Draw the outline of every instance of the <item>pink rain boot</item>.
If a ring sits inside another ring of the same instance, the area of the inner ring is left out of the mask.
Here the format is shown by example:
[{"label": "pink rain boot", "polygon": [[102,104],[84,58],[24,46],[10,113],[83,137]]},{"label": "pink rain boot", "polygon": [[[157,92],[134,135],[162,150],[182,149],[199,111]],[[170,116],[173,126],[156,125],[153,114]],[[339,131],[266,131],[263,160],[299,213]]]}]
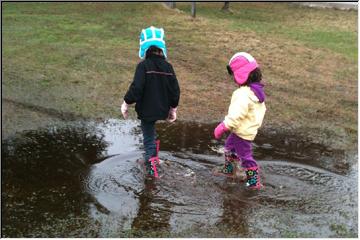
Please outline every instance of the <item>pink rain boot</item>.
[{"label": "pink rain boot", "polygon": [[147,166],[150,166],[150,168],[147,168],[147,171],[149,175],[155,177],[155,178],[159,178],[159,176],[157,170],[156,164],[160,164],[159,158],[158,156],[159,150],[160,140],[156,140],[156,156],[153,157],[148,160],[150,164]]}]

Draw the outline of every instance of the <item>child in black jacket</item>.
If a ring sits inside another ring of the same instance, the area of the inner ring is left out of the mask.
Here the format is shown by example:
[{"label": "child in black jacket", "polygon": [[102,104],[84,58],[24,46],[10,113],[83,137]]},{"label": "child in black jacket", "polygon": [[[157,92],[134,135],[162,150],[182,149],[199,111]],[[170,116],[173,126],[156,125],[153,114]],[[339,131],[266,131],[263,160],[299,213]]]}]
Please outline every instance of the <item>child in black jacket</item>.
[{"label": "child in black jacket", "polygon": [[155,163],[158,158],[158,154],[155,127],[156,120],[167,120],[173,123],[176,119],[176,112],[180,96],[180,88],[172,65],[166,61],[166,48],[164,38],[164,32],[162,28],[150,27],[142,30],[140,37],[140,44],[139,57],[144,60],[137,65],[133,81],[130,86],[125,96],[121,108],[122,116],[126,119],[128,115],[128,104],[136,103],[135,107],[138,117],[141,121],[141,128],[143,133],[145,153],[145,162],[147,173],[151,176],[158,177]]}]

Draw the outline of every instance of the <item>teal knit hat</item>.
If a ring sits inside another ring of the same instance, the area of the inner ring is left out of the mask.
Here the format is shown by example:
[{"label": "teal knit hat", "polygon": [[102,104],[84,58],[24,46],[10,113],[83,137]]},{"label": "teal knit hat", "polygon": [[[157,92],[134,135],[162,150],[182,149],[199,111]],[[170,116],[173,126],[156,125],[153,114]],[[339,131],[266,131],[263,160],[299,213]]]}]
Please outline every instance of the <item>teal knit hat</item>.
[{"label": "teal knit hat", "polygon": [[162,28],[157,28],[152,26],[142,30],[140,36],[140,41],[139,56],[142,60],[145,56],[146,52],[151,46],[155,46],[159,48],[163,51],[165,58],[167,58],[167,54],[165,42],[164,29]]}]

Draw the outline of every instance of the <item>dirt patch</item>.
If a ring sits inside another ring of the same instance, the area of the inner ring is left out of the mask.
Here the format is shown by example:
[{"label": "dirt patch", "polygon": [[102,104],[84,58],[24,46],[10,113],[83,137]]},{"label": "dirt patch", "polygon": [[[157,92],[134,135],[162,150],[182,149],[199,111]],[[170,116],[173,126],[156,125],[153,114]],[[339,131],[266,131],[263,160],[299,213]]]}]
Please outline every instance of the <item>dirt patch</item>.
[{"label": "dirt patch", "polygon": [[2,102],[2,139],[6,139],[11,136],[17,133],[27,130],[31,130],[47,126],[53,124],[58,124],[63,121],[57,117],[51,116],[48,114],[40,112],[37,110],[32,110],[20,104],[11,101],[7,101],[3,99]]}]

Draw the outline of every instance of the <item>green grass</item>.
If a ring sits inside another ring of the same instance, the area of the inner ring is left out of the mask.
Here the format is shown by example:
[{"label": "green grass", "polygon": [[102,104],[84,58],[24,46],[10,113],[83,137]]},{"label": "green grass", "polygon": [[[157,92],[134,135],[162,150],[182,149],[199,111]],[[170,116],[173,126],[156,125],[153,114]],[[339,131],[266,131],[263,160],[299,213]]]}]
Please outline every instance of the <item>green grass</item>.
[{"label": "green grass", "polygon": [[[225,67],[230,57],[237,51],[248,51],[257,58],[262,68],[266,85],[268,110],[264,124],[284,126],[288,125],[322,131],[323,126],[337,126],[333,129],[347,129],[352,132],[355,140],[357,131],[357,72],[357,12],[306,8],[286,3],[230,3],[232,13],[221,12],[222,3],[197,3],[197,19],[190,18],[190,3],[177,3],[180,11],[167,9],[159,3],[33,3],[7,2],[2,4],[3,64],[3,97],[40,106],[97,118],[120,117],[119,106],[133,76],[138,59],[138,39],[141,29],[152,25],[165,28],[169,60],[173,65],[180,83],[182,93],[179,110],[179,120],[218,122],[224,118],[234,86],[227,75]],[[131,117],[135,119],[135,112],[130,110]],[[344,137],[340,132],[333,136]]]},{"label": "green grass", "polygon": [[[70,96],[76,98],[92,98],[92,88],[108,83],[113,91],[112,99],[116,93],[116,84],[123,77],[130,77],[132,71],[136,62],[135,56],[127,61],[125,59],[117,60],[118,56],[117,50],[127,51],[132,50],[136,53],[137,43],[133,40],[139,32],[134,30],[133,36],[129,33],[127,24],[120,24],[118,19],[131,17],[131,11],[116,11],[116,5],[121,8],[121,4],[109,5],[102,12],[97,5],[90,4],[54,3],[5,3],[3,7],[4,13],[3,23],[4,71],[6,82],[10,82],[9,87],[4,89],[4,95],[28,101],[34,101],[33,94],[43,96],[36,104],[45,105],[70,111],[78,111],[79,107],[74,107],[66,103]],[[91,113],[91,106],[95,105],[87,103],[80,108],[86,114]],[[102,81],[101,85],[96,83]]]},{"label": "green grass", "polygon": [[[230,3],[232,13],[219,11],[221,4],[207,4],[197,3],[197,15],[213,19],[213,21],[218,21],[218,19],[225,19],[230,21],[228,28],[234,30],[254,31],[262,35],[269,35],[286,37],[306,44],[312,47],[321,48],[325,48],[343,55],[354,61],[357,61],[357,23],[356,21],[357,11],[330,11],[326,9],[305,9],[296,5],[290,6],[286,3],[282,3],[270,5],[266,8],[253,3]],[[344,29],[344,26],[338,26],[340,23],[332,24],[338,20],[342,20],[347,15],[353,17],[353,26],[349,29]],[[182,4],[180,8],[188,13],[190,9],[189,4]],[[321,19],[316,19],[319,14],[323,15]]]},{"label": "green grass", "polygon": [[339,236],[347,238],[355,238],[354,234],[348,229],[348,227],[342,224],[332,224],[331,223],[330,228],[335,234],[334,238]]}]

